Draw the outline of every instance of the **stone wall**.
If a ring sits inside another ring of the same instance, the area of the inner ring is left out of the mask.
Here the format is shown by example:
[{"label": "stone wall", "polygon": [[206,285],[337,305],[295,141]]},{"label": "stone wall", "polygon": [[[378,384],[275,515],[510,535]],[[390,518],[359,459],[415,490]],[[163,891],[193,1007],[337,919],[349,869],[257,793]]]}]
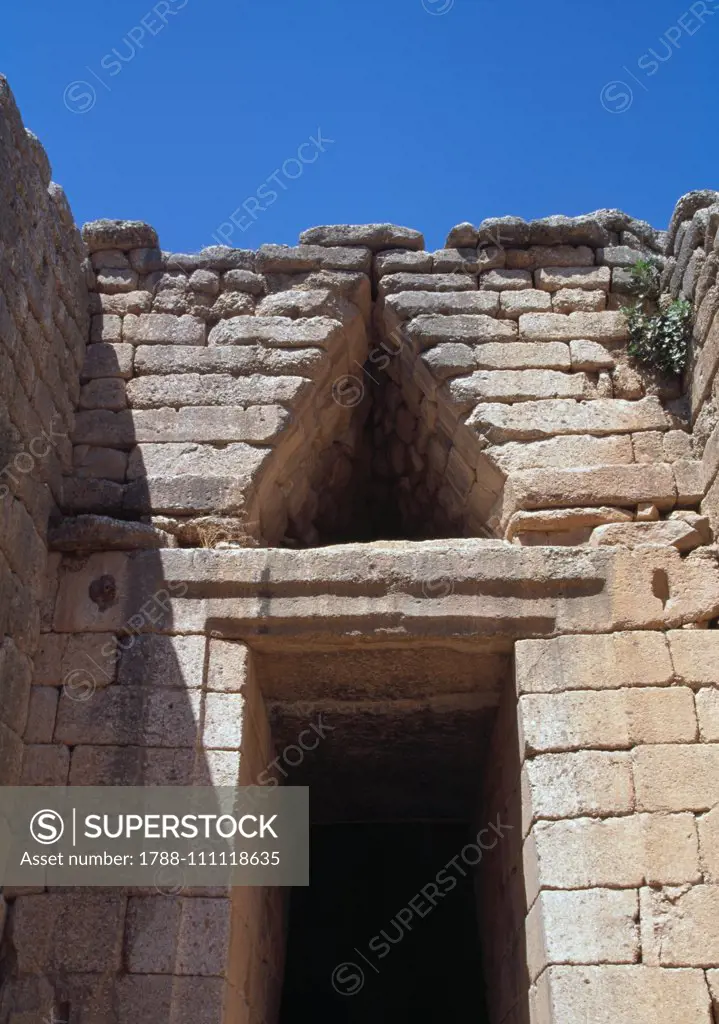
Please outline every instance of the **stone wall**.
[{"label": "stone wall", "polygon": [[20,781],[23,735],[33,727],[28,723],[32,663],[40,633],[41,606],[47,581],[47,526],[49,516],[61,501],[62,474],[71,471],[70,437],[87,334],[87,301],[81,240],[62,189],[50,181],[50,164],[38,140],[25,130],[5,79],[0,76],[0,781],[7,784]]}]

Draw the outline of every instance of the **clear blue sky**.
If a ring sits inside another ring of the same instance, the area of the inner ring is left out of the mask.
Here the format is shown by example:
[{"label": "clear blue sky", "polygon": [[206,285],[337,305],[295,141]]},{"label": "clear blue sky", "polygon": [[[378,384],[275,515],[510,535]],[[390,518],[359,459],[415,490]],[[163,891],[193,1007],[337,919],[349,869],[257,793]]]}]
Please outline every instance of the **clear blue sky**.
[{"label": "clear blue sky", "polygon": [[[543,0],[162,0],[20,0],[6,3],[0,16],[0,70],[8,76],[27,126],[39,135],[51,158],[54,178],[66,188],[78,223],[103,216],[145,219],[158,229],[163,248],[191,252],[225,237],[230,245],[253,248],[268,241],[295,244],[299,231],[318,223],[391,221],[422,229],[429,248],[439,248],[453,223],[511,213],[530,218],[616,206],[665,228],[678,195],[695,188],[719,187],[719,60],[719,0]],[[311,143],[319,128],[326,143]]]}]

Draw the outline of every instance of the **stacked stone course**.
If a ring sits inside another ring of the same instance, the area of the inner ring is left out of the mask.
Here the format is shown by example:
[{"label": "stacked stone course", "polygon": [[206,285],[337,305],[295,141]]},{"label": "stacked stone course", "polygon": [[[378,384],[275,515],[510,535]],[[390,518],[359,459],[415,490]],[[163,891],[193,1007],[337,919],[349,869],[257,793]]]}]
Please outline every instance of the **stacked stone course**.
[{"label": "stacked stone course", "polygon": [[[187,255],[162,252],[155,230],[139,221],[96,221],[78,232],[37,140],[25,132],[6,83],[0,78],[0,433],[5,465],[0,503],[0,770],[3,782],[31,785],[243,784],[271,778],[278,738],[302,721],[303,671],[311,706],[344,715],[342,737],[369,721],[424,722],[429,744],[454,714],[482,723],[481,820],[511,824],[497,856],[482,863],[479,908],[492,1024],[653,1024],[658,1019],[709,1023],[719,1016],[717,785],[719,773],[719,571],[713,533],[719,528],[719,193],[698,191],[681,198],[666,234],[615,210],[528,222],[512,217],[453,227],[442,250],[427,253],[420,232],[388,224],[313,227],[293,246],[263,246],[256,252],[218,247]],[[3,942],[2,1021],[25,1024],[52,1013],[78,1024],[275,1022],[280,998],[285,924],[281,891],[68,892],[38,887],[5,893],[11,908]],[[659,294],[692,300],[695,312],[690,364],[682,381],[664,379],[630,360],[623,307],[630,297],[632,265],[640,258],[656,261]]]}]

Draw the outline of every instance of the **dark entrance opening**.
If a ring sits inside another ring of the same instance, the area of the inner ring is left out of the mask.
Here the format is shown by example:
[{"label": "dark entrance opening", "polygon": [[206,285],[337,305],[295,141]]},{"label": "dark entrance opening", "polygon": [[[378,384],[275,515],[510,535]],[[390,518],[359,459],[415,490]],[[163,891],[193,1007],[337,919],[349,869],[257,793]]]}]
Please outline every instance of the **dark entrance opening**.
[{"label": "dark entrance opening", "polygon": [[469,825],[446,822],[423,823],[315,824],[312,836],[311,886],[292,890],[286,967],[280,1023],[285,1024],[331,1021],[336,1024],[353,1022],[431,1024],[472,1021],[482,1024],[486,1021],[473,873],[459,853],[473,839]]}]

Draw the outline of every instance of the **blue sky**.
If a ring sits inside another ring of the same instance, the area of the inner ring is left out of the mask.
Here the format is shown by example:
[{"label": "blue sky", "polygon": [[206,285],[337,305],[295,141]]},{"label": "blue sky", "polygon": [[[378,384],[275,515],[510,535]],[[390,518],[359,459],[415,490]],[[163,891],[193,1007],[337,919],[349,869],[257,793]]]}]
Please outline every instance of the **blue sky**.
[{"label": "blue sky", "polygon": [[719,187],[719,141],[716,112],[719,95],[719,0],[544,0],[261,0],[26,0],[5,5],[0,19],[0,69],[9,79],[27,126],[40,136],[79,223],[102,216],[146,219],[159,230],[162,247],[189,252],[218,241],[251,249],[267,241],[294,244],[300,231],[317,223],[391,221],[424,230],[428,248],[440,247],[453,223],[511,213],[530,218],[556,213],[576,214],[609,205],[665,227],[678,196],[694,188]]}]

